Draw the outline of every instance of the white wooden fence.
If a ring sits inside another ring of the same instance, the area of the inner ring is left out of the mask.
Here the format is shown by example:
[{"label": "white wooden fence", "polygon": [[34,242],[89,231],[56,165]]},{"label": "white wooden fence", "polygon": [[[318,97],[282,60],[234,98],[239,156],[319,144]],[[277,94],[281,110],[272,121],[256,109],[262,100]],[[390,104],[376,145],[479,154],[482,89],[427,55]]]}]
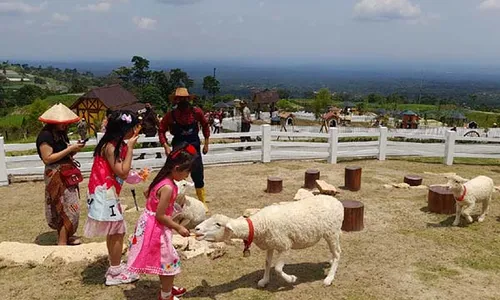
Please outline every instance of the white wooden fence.
[{"label": "white wooden fence", "polygon": [[[419,134],[415,131],[390,130],[382,127],[362,132],[347,132],[339,133],[339,128],[330,128],[329,133],[295,132],[289,132],[271,131],[271,125],[262,125],[261,130],[245,133],[240,132],[213,134],[210,139],[238,139],[242,136],[249,136],[254,140],[259,137],[261,141],[222,143],[211,144],[209,153],[203,157],[205,164],[216,164],[250,162],[259,162],[267,163],[273,160],[298,159],[326,159],[328,163],[335,164],[339,157],[375,157],[380,160],[385,160],[387,156],[411,156],[442,157],[444,165],[453,165],[454,157],[472,157],[495,158],[500,159],[500,147],[496,144],[486,144],[492,142],[500,143],[500,139],[496,138],[476,137],[464,137],[453,131],[446,131],[444,135],[440,134]],[[44,167],[38,155],[7,156],[5,152],[31,150],[36,149],[35,143],[23,144],[4,144],[3,137],[0,137],[0,185],[9,185],[9,175],[38,175],[43,174]],[[133,160],[133,168],[141,168],[147,166],[155,168],[161,167],[164,163],[164,159],[147,158],[142,160]],[[89,172],[92,165],[92,152],[81,152],[74,157],[81,162],[81,168],[83,172]],[[436,143],[397,142],[388,140],[389,137],[403,137],[418,139],[434,139]],[[134,156],[143,153],[149,156],[158,152],[164,153],[163,147],[134,149]],[[376,141],[339,142],[339,138],[353,138],[366,137],[376,137]],[[158,142],[158,137],[140,137],[139,143]],[[455,144],[455,140],[463,140],[481,142],[483,144]],[[241,147],[252,147],[252,150],[235,152],[234,149]],[[311,142],[311,139],[323,139],[327,142]],[[87,145],[96,145],[97,140],[90,140]]]}]

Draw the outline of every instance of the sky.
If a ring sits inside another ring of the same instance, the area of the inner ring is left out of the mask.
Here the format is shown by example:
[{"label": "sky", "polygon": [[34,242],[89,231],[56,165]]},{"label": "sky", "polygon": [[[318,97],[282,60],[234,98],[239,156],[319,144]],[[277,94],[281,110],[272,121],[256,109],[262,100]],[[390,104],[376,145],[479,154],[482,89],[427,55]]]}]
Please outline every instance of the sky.
[{"label": "sky", "polygon": [[441,62],[489,65],[500,65],[500,0],[254,0],[0,0],[0,59],[24,59],[66,61],[129,59],[135,54],[151,59],[166,59],[281,62],[375,62],[396,63],[419,62]]}]

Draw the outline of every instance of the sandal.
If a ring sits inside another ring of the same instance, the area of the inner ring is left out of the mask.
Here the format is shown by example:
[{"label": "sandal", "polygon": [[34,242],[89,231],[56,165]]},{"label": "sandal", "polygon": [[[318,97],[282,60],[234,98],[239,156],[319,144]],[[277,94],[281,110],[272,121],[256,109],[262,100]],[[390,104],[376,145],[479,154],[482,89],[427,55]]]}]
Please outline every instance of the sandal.
[{"label": "sandal", "polygon": [[68,241],[67,244],[72,246],[79,245],[82,243],[80,239],[80,238],[73,236],[69,238],[68,237]]}]

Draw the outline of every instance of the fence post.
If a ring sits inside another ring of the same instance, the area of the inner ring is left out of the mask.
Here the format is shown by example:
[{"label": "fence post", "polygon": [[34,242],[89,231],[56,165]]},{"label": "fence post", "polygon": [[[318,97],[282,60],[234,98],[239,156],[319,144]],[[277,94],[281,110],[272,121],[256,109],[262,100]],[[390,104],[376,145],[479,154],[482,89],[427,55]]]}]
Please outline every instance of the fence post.
[{"label": "fence post", "polygon": [[446,139],[445,142],[444,164],[449,166],[453,164],[454,156],[456,133],[455,131],[447,130],[445,134]]},{"label": "fence post", "polygon": [[0,137],[0,186],[5,186],[9,185],[5,156],[4,137]]},{"label": "fence post", "polygon": [[332,164],[336,164],[337,162],[338,141],[338,128],[334,127],[330,127],[329,130],[329,152],[328,163]]},{"label": "fence post", "polygon": [[379,145],[379,149],[378,160],[383,161],[387,160],[386,159],[387,143],[388,128],[386,127],[380,127]]},{"label": "fence post", "polygon": [[271,162],[271,126],[268,124],[264,124],[266,125],[262,125],[262,145],[261,149],[262,153],[261,160],[263,163],[267,163]]}]

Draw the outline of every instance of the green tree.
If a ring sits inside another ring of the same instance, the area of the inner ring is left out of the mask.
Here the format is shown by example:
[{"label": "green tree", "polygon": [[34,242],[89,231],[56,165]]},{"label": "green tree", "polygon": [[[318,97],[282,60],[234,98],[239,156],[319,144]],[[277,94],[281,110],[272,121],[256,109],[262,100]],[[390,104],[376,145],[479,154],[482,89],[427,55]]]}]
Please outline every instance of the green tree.
[{"label": "green tree", "polygon": [[166,99],[162,97],[162,93],[160,89],[155,85],[147,85],[142,91],[140,95],[141,102],[146,103],[150,103],[154,106],[159,108],[163,111],[166,112],[168,109],[168,103]]},{"label": "green tree", "polygon": [[322,113],[324,113],[328,108],[331,104],[332,100],[332,96],[330,90],[326,88],[321,88],[323,89],[320,89],[312,103],[312,108],[316,118],[319,119]]},{"label": "green tree", "polygon": [[280,99],[287,99],[287,101],[290,97],[290,91],[289,91],[286,89],[278,89],[277,92],[279,95]]},{"label": "green tree", "polygon": [[39,77],[35,77],[34,79],[34,83],[37,84],[39,84],[43,85],[47,84],[47,81],[44,79]]},{"label": "green tree", "polygon": [[131,70],[132,71],[131,76],[132,81],[135,86],[140,90],[148,83],[151,75],[151,73],[149,70],[149,60],[139,56],[133,56],[134,57],[130,61],[134,64]]},{"label": "green tree", "polygon": [[19,89],[16,93],[14,97],[18,106],[28,105],[32,103],[35,99],[40,98],[45,98],[45,91],[41,88],[35,85],[25,85]]},{"label": "green tree", "polygon": [[279,109],[289,112],[293,112],[297,111],[298,108],[300,108],[300,106],[295,104],[290,101],[285,99],[281,99],[276,103],[276,107]]},{"label": "green tree", "polygon": [[174,91],[182,82],[184,85],[187,89],[191,88],[194,84],[194,80],[190,79],[187,73],[178,68],[170,70],[169,75],[169,82],[171,86],[171,90]]},{"label": "green tree", "polygon": [[80,93],[85,92],[89,89],[88,88],[87,86],[83,84],[82,80],[79,79],[75,77],[72,81],[71,84],[71,86],[69,90],[70,93]]},{"label": "green tree", "polygon": [[28,114],[23,121],[23,128],[27,135],[33,134],[37,132],[42,128],[43,124],[38,121],[39,116],[43,114],[48,108],[48,104],[40,99],[36,99],[29,107]]},{"label": "green tree", "polygon": [[213,76],[207,76],[203,78],[203,89],[209,93],[211,96],[212,94],[212,99],[215,99],[215,95],[220,92],[220,84],[218,80]]}]

